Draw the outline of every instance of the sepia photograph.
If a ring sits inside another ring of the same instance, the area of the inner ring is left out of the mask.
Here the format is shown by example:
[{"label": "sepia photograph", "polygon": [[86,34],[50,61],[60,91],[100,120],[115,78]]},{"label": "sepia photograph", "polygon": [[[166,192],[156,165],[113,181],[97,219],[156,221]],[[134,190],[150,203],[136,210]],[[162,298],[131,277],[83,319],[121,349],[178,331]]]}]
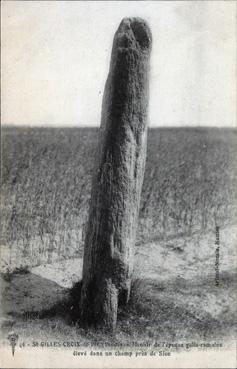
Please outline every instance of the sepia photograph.
[{"label": "sepia photograph", "polygon": [[1,5],[1,164],[0,279],[1,295],[0,318],[0,368],[236,368],[237,271],[236,266],[237,224],[237,152],[236,87],[237,3],[233,1],[14,1],[2,0]]}]

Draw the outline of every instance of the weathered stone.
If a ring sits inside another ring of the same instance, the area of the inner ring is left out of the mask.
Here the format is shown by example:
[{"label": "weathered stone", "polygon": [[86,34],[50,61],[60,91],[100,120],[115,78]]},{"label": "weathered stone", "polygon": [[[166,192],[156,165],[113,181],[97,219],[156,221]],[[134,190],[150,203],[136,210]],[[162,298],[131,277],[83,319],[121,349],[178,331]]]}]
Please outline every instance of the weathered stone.
[{"label": "weathered stone", "polygon": [[151,48],[151,34],[148,26],[145,21],[139,18],[124,18],[121,23],[114,37],[110,69],[104,92],[100,133],[96,161],[95,174],[93,180],[89,215],[85,243],[83,270],[82,289],[80,305],[82,322],[89,325],[101,326],[113,329],[116,325],[118,305],[126,304],[129,298],[132,271],[133,267],[133,251],[145,163],[147,134],[147,112],[149,93],[148,83],[149,71],[149,60]]}]

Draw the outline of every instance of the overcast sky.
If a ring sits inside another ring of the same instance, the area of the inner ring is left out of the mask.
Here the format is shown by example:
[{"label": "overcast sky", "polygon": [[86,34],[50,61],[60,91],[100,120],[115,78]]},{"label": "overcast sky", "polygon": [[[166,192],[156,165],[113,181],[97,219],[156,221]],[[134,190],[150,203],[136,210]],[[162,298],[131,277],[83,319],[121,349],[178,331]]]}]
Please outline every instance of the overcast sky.
[{"label": "overcast sky", "polygon": [[72,2],[56,1],[18,1],[2,3],[2,124],[37,125],[99,125],[103,90],[108,71],[113,36],[122,18],[129,16],[139,16],[148,20],[153,36],[153,46],[151,62],[150,87],[150,126],[204,125],[213,126],[236,126],[236,120],[236,31],[235,27],[236,3],[223,1],[190,1],[184,2],[166,1],[121,1]]}]

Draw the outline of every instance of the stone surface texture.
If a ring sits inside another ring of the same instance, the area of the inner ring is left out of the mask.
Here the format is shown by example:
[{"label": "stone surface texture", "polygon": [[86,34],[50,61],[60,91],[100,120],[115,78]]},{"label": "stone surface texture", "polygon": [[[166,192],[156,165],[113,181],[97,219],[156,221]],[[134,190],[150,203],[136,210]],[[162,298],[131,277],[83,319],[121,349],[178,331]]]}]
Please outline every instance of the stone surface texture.
[{"label": "stone surface texture", "polygon": [[86,325],[99,326],[114,329],[116,325],[118,306],[128,303],[133,267],[133,259],[135,238],[141,191],[143,180],[146,155],[147,129],[147,119],[149,92],[149,63],[151,48],[151,32],[146,22],[139,18],[124,18],[121,23],[114,37],[109,75],[107,79],[103,98],[101,122],[95,169],[93,180],[88,223],[86,234],[83,266],[82,289],[80,303],[81,319]]}]

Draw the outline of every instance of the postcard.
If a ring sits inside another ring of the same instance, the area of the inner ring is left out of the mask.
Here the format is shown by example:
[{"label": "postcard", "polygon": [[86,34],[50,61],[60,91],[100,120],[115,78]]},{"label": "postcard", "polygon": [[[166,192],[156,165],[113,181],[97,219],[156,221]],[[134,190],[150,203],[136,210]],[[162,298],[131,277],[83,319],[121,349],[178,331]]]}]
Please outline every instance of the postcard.
[{"label": "postcard", "polygon": [[236,90],[236,1],[31,1],[2,1],[2,67],[1,170],[1,310],[0,367],[5,368],[236,368],[236,243],[237,239]]}]

